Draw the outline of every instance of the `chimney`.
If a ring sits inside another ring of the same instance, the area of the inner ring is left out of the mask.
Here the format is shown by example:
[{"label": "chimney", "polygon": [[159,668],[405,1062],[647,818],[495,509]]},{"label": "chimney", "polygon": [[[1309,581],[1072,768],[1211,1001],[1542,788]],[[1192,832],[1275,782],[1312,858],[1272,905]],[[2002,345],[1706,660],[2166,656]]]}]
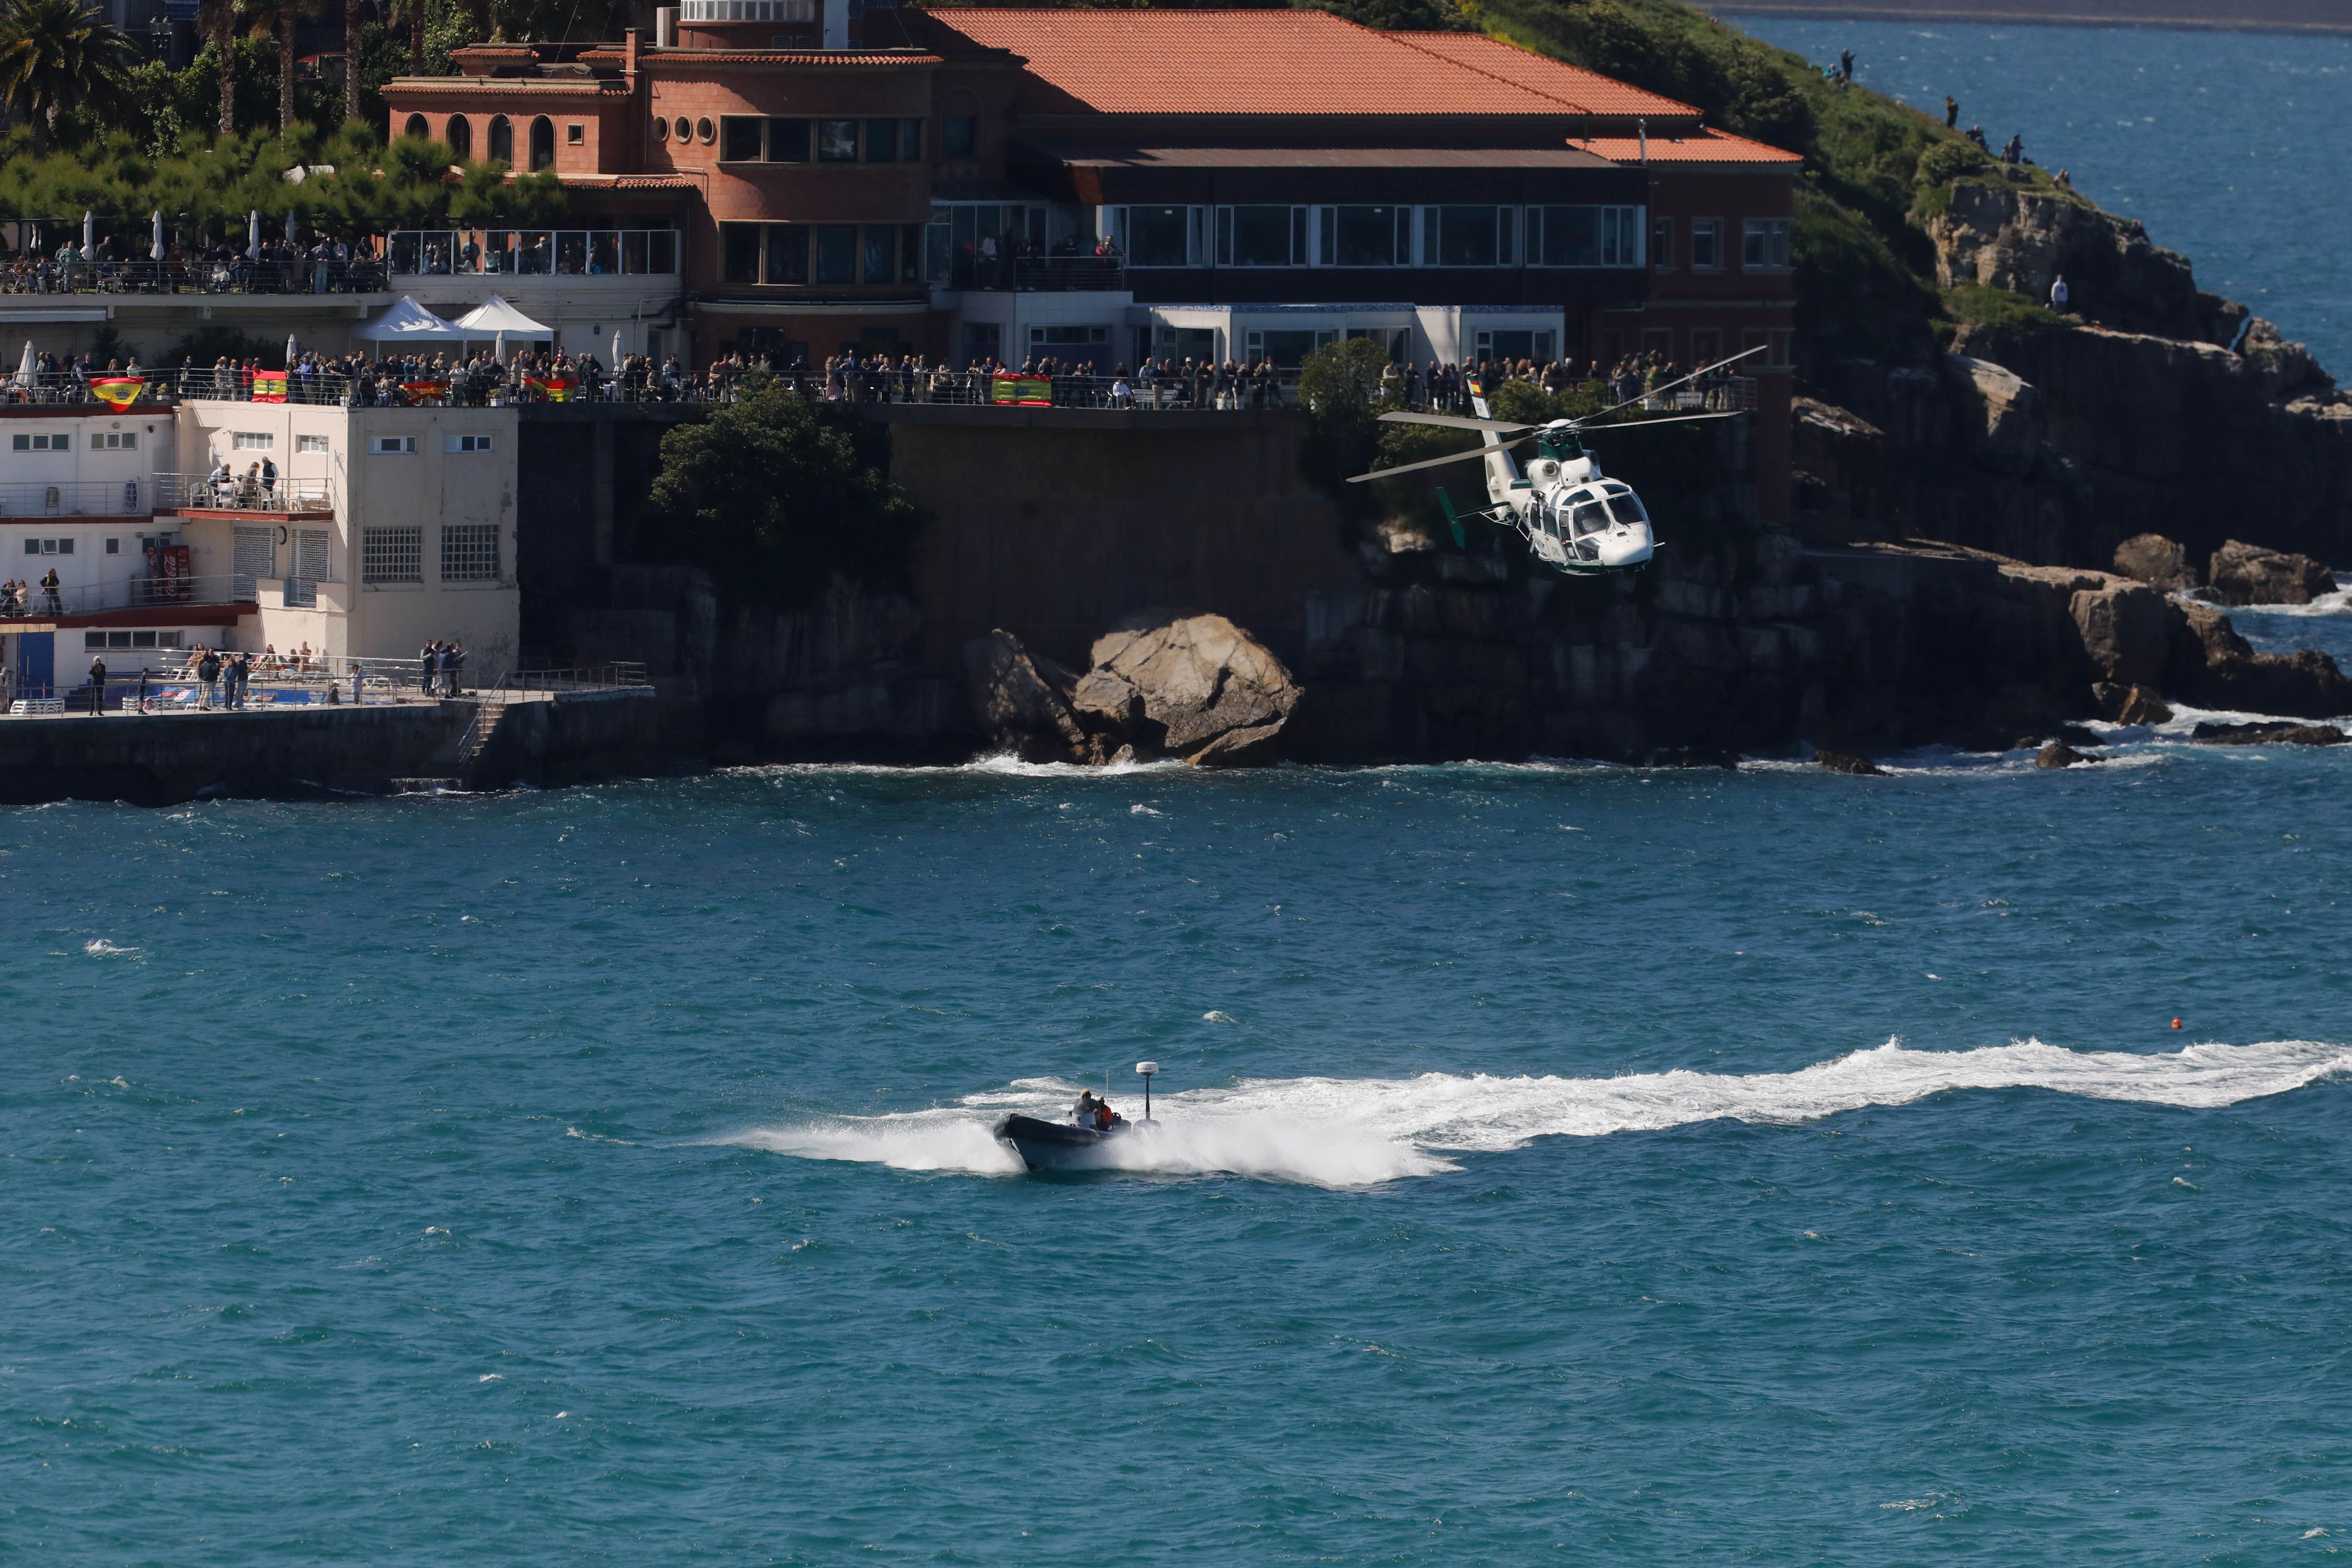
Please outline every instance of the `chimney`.
[{"label": "chimney", "polygon": [[676,47],[676,24],[677,17],[677,8],[665,6],[655,10],[656,29],[655,45],[657,48],[668,49]]},{"label": "chimney", "polygon": [[848,0],[820,0],[823,18],[823,47],[827,50],[845,50],[850,47]]},{"label": "chimney", "polygon": [[624,63],[625,80],[634,87],[638,66],[639,31],[633,27],[625,31]]}]

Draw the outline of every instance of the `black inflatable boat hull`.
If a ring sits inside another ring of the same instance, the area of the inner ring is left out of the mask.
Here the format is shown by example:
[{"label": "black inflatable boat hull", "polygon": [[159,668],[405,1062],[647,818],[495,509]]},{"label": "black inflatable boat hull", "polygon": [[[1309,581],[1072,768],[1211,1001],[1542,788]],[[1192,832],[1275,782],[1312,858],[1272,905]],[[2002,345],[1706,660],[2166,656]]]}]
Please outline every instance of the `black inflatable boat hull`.
[{"label": "black inflatable boat hull", "polygon": [[1130,1124],[1121,1123],[1109,1132],[1097,1131],[1066,1122],[1052,1122],[1017,1114],[1005,1117],[994,1130],[995,1137],[1015,1150],[1029,1171],[1101,1169],[1110,1164],[1104,1145],[1126,1135]]}]

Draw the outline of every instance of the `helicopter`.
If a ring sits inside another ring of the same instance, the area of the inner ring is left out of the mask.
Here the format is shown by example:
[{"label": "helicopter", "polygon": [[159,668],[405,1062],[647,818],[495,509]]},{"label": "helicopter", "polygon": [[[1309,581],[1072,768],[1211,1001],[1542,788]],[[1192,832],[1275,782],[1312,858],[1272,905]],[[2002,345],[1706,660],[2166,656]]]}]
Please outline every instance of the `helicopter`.
[{"label": "helicopter", "polygon": [[[1486,437],[1482,446],[1433,458],[1350,477],[1349,483],[1364,483],[1473,458],[1484,459],[1490,506],[1459,513],[1443,488],[1436,491],[1457,545],[1466,545],[1465,521],[1488,521],[1522,534],[1537,560],[1567,575],[1588,576],[1637,571],[1650,561],[1657,545],[1648,515],[1630,484],[1605,477],[1582,437],[1613,413],[1765,351],[1759,345],[1590,416],[1532,425],[1495,420],[1482,391],[1472,399],[1476,417],[1397,412],[1381,415],[1381,421],[1476,430]],[[1622,428],[1734,417],[1729,411],[1619,423]],[[1537,453],[1524,472],[1510,449],[1532,438]]]}]

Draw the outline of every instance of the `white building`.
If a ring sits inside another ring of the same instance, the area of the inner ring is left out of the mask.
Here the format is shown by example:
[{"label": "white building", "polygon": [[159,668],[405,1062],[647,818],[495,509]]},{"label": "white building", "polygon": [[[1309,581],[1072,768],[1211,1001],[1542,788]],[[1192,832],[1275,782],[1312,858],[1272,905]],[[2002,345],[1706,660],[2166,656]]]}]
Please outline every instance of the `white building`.
[{"label": "white building", "polygon": [[506,408],[349,408],[332,404],[193,401],[171,405],[36,405],[0,408],[0,576],[26,585],[0,606],[0,658],[17,694],[79,685],[91,656],[103,655],[111,671],[172,664],[191,646],[371,658],[413,658],[426,638],[457,639],[469,650],[468,679],[495,680],[512,662],[520,624],[516,577],[516,412]]}]

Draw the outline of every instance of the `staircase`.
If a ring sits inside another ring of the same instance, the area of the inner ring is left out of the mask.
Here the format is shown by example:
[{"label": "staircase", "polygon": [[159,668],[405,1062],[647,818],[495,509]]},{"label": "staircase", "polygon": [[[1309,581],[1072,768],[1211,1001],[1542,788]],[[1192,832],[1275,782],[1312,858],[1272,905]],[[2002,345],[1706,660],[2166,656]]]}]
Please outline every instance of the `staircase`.
[{"label": "staircase", "polygon": [[507,693],[485,690],[457,700],[468,701],[474,710],[467,724],[457,734],[436,750],[430,760],[436,772],[428,776],[393,779],[394,793],[428,793],[475,787],[475,771],[505,719],[508,705]]}]

